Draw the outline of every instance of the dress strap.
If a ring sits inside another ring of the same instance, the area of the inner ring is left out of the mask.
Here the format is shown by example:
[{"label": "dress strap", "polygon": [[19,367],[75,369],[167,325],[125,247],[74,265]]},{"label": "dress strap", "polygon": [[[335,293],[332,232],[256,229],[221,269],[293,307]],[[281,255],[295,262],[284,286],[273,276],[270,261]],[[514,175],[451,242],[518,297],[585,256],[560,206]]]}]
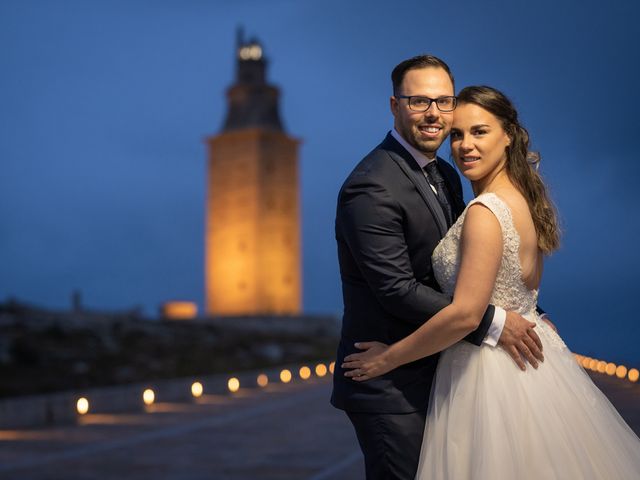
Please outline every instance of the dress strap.
[{"label": "dress strap", "polygon": [[494,193],[484,193],[469,202],[469,207],[475,203],[479,203],[485,206],[495,215],[499,222],[503,232],[503,237],[512,237],[515,232],[519,245],[519,236],[515,228],[510,208],[509,207],[504,200]]}]

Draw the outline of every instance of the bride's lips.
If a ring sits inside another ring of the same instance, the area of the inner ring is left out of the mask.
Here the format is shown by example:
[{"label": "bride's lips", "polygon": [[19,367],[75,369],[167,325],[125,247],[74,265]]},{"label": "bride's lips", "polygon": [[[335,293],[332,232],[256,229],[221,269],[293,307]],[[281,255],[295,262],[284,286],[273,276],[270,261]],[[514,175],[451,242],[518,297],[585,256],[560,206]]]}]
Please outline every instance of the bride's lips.
[{"label": "bride's lips", "polygon": [[464,156],[460,158],[465,165],[469,165],[474,163],[480,160],[480,157],[476,156]]},{"label": "bride's lips", "polygon": [[442,130],[442,125],[436,125],[430,124],[428,125],[418,125],[417,128],[420,134],[424,137],[431,138],[435,138],[439,136]]}]

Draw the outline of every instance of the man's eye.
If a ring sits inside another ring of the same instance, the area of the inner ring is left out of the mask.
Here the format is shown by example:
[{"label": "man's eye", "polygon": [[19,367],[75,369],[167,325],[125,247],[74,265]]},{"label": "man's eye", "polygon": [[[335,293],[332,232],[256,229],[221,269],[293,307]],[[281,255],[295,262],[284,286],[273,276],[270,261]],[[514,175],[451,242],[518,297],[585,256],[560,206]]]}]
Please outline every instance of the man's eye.
[{"label": "man's eye", "polygon": [[426,106],[428,103],[429,105],[429,100],[424,98],[418,97],[414,97],[412,103],[416,106]]}]

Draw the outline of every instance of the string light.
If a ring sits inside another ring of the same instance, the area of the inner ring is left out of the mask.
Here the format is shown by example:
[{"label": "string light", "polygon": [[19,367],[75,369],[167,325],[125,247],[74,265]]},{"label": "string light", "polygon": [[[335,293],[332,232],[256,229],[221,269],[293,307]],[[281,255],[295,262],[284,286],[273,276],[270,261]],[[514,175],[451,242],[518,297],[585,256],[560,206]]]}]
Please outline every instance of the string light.
[{"label": "string light", "polygon": [[199,382],[195,381],[191,386],[191,392],[193,396],[193,397],[198,398],[202,396],[203,392],[203,385]]},{"label": "string light", "polygon": [[640,379],[640,371],[636,368],[628,369],[626,366],[600,360],[574,353],[575,361],[584,368],[596,372],[618,377],[620,379],[626,379],[634,383]]},{"label": "string light", "polygon": [[269,382],[268,376],[265,374],[259,374],[257,378],[257,385],[263,388],[267,386]]},{"label": "string light", "polygon": [[328,369],[327,368],[324,364],[317,364],[315,368],[315,372],[318,377],[324,377],[327,373]]},{"label": "string light", "polygon": [[240,386],[240,381],[235,377],[233,377],[228,380],[228,390],[233,393],[237,392],[239,390]]},{"label": "string light", "polygon": [[81,415],[85,415],[89,410],[89,404],[88,399],[84,398],[86,397],[82,397],[77,400],[76,405],[77,412]]},{"label": "string light", "polygon": [[143,393],[143,402],[148,406],[153,404],[155,400],[155,394],[153,390],[151,389],[146,389]]},{"label": "string light", "polygon": [[622,379],[626,377],[627,373],[627,369],[625,366],[621,365],[619,365],[616,370],[616,375],[617,377]]},{"label": "string light", "polygon": [[292,379],[292,375],[290,371],[286,369],[283,369],[280,373],[280,379],[282,383],[289,383],[291,380]]},{"label": "string light", "polygon": [[305,366],[304,366],[299,369],[299,375],[301,379],[305,380],[309,379],[311,375],[311,371],[309,367]]}]

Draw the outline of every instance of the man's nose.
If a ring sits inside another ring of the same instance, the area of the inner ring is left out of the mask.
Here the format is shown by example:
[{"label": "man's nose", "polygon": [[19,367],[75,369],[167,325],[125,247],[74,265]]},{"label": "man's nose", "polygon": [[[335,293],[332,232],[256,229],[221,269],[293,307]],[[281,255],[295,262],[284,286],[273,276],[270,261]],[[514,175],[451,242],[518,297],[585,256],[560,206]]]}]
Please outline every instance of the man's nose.
[{"label": "man's nose", "polygon": [[432,101],[428,108],[424,112],[425,117],[430,118],[436,118],[439,116],[440,112],[435,102]]}]

